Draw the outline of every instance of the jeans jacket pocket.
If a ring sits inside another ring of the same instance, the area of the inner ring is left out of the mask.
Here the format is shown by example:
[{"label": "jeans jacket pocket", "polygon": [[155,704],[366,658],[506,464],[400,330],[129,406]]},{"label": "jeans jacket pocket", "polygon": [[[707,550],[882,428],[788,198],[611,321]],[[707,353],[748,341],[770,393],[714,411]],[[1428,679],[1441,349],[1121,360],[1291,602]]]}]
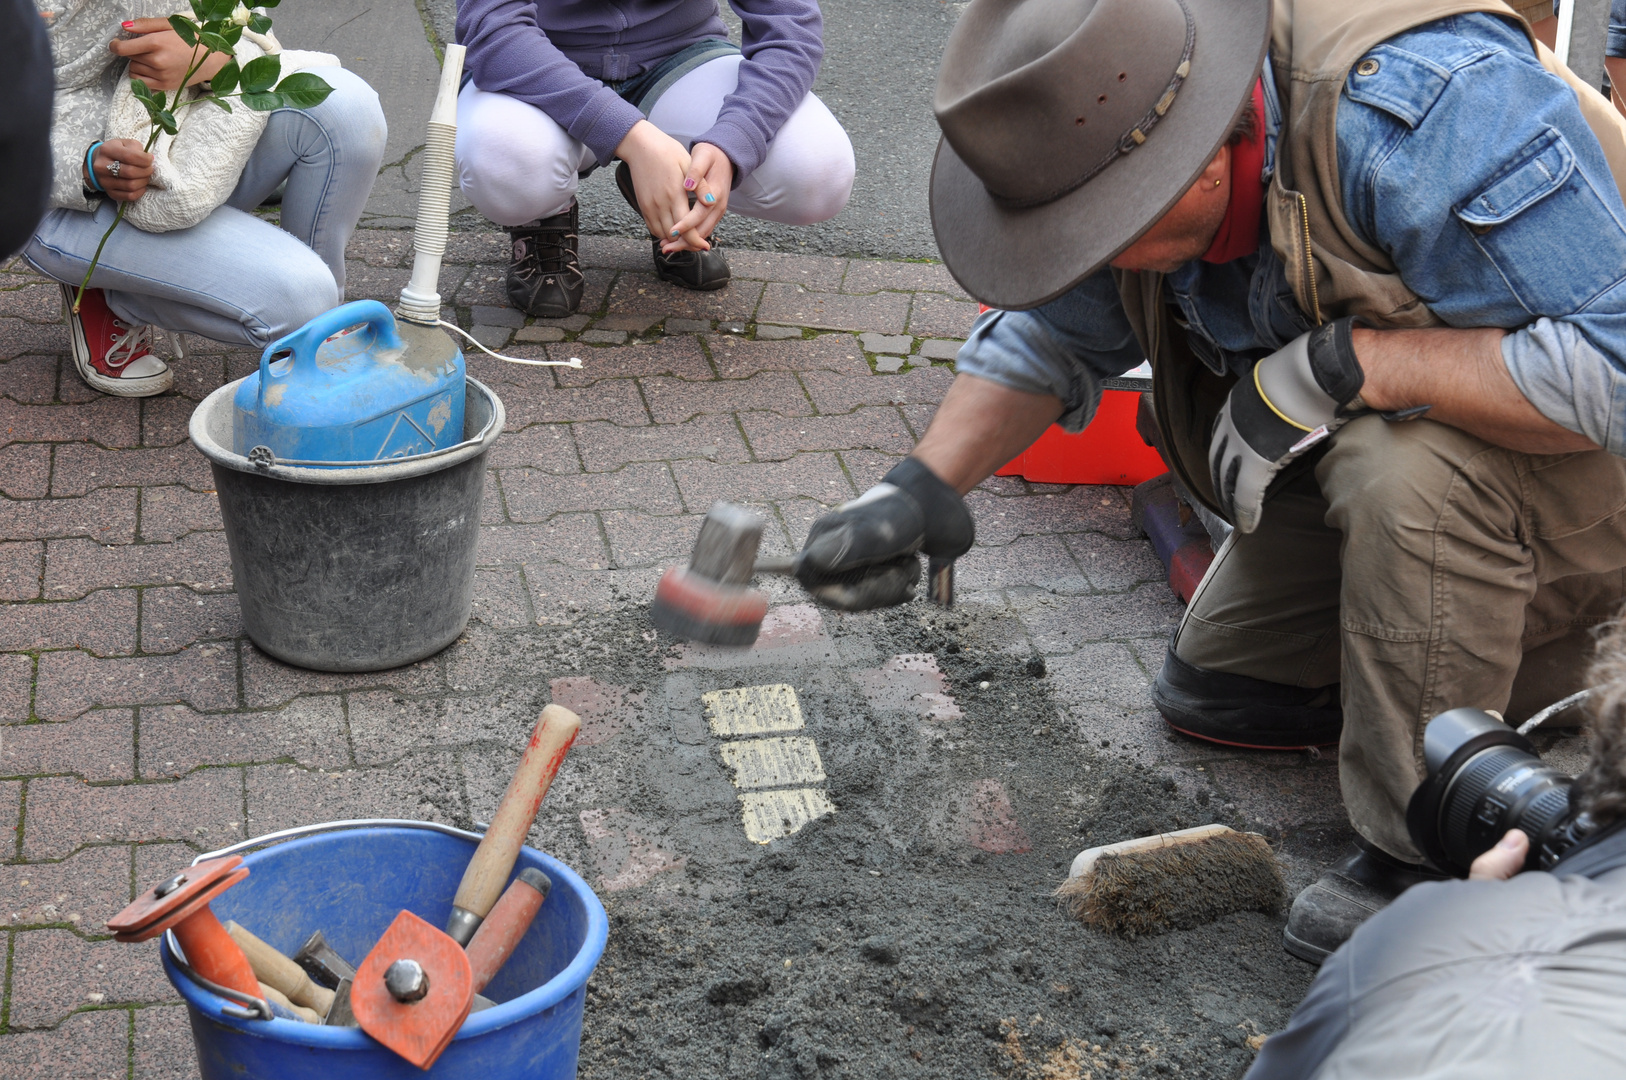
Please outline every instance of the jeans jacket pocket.
[{"label": "jeans jacket pocket", "polygon": [[1533,315],[1558,317],[1579,312],[1626,276],[1626,223],[1619,220],[1579,166],[1574,151],[1560,131],[1550,127],[1528,145],[1478,193],[1454,211],[1482,254],[1492,263],[1521,305]]}]

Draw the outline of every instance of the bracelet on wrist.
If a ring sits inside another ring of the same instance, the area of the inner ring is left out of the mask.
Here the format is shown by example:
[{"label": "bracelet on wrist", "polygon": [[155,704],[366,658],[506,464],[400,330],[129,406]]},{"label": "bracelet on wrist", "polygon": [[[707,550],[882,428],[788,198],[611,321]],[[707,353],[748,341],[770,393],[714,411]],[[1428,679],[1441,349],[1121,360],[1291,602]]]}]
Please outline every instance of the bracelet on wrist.
[{"label": "bracelet on wrist", "polygon": [[105,190],[96,176],[94,169],[94,157],[97,150],[104,145],[104,141],[96,141],[91,144],[85,155],[85,171],[89,183],[85,185],[86,189],[101,194],[106,194]]}]

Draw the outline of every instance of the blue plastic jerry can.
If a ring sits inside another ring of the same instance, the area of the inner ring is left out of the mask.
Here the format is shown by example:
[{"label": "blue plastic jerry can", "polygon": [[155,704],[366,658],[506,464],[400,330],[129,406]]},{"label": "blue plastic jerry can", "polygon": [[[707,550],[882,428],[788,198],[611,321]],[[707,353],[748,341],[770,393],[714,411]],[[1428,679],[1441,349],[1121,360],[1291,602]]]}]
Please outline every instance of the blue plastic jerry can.
[{"label": "blue plastic jerry can", "polygon": [[452,447],[464,440],[465,360],[448,335],[438,329],[397,323],[390,311],[378,301],[364,300],[342,305],[316,317],[300,329],[265,348],[258,371],[243,380],[234,397],[234,451],[247,457],[258,447],[267,447],[278,463],[382,463]]}]

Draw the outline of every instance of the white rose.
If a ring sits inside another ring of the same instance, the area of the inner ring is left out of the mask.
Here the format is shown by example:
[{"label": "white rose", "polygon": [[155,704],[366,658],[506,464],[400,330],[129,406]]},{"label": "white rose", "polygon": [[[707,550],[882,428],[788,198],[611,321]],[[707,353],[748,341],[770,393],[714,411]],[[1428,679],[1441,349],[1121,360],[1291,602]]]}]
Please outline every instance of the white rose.
[{"label": "white rose", "polygon": [[251,12],[244,4],[239,3],[233,11],[231,17],[232,22],[240,26],[247,26],[251,18]]}]

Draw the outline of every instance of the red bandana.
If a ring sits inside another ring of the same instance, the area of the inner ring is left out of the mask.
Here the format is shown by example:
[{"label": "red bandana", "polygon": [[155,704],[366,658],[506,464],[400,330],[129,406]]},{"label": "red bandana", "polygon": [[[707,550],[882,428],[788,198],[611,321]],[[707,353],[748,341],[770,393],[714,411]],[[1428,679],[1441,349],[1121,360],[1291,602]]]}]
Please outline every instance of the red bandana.
[{"label": "red bandana", "polygon": [[1265,130],[1263,84],[1255,84],[1252,103],[1256,119],[1257,137],[1232,144],[1230,197],[1226,213],[1210,248],[1201,258],[1208,263],[1225,263],[1257,251],[1264,196],[1262,175],[1265,153]]}]

